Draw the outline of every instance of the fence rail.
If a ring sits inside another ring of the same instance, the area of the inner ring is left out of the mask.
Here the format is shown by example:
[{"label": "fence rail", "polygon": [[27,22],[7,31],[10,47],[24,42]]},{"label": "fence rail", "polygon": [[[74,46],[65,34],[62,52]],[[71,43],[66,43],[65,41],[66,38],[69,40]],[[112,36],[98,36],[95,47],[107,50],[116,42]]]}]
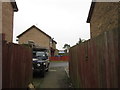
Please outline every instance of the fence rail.
[{"label": "fence rail", "polygon": [[120,30],[113,30],[104,33],[97,37],[75,46],[70,49],[70,68],[70,76],[73,83],[75,87],[82,88],[115,88],[120,87],[120,51]]},{"label": "fence rail", "polygon": [[29,48],[19,45],[11,43],[7,44],[6,42],[2,42],[2,77],[3,75],[2,80],[2,88],[27,88],[28,83],[30,83],[32,79],[32,50]]}]

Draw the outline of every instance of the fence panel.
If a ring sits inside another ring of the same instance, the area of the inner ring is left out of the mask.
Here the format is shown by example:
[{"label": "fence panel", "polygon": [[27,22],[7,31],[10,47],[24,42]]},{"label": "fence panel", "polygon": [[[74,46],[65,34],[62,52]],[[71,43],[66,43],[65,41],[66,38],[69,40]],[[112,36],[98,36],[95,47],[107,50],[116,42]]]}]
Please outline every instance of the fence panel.
[{"label": "fence panel", "polygon": [[119,85],[120,81],[119,74],[120,76],[119,66],[120,66],[119,62],[120,56],[119,57],[120,43],[120,31],[118,30],[110,30],[112,31],[108,31],[102,34],[97,37],[80,44],[71,48],[70,50],[69,59],[70,76],[73,83],[75,87],[88,88],[113,88],[120,87]]},{"label": "fence panel", "polygon": [[49,57],[50,61],[68,61],[69,60],[69,56],[62,56],[58,57],[52,56],[53,57]]},{"label": "fence panel", "polygon": [[3,55],[2,60],[3,65],[2,72],[3,79],[2,82],[2,87],[5,88],[27,88],[27,85],[31,82],[32,78],[32,51],[31,49],[24,46],[19,45],[11,43],[7,44],[8,43],[4,42],[2,44],[2,57]]}]

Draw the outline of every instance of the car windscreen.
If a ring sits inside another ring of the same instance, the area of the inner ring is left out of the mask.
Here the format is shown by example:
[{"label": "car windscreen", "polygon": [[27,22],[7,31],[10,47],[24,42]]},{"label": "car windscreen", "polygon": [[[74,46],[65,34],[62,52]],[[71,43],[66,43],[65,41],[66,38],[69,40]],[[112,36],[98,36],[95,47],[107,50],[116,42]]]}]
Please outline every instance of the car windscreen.
[{"label": "car windscreen", "polygon": [[45,57],[45,52],[38,52],[40,51],[36,52],[36,56],[39,57]]},{"label": "car windscreen", "polygon": [[33,58],[42,57],[47,57],[47,54],[45,52],[39,51],[33,51]]}]

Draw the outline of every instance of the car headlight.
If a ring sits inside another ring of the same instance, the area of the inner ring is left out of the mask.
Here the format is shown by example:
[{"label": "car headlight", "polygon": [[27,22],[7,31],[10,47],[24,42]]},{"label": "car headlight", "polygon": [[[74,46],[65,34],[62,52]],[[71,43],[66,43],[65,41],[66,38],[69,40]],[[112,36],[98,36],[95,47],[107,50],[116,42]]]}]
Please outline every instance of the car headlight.
[{"label": "car headlight", "polygon": [[31,60],[35,61],[39,59],[34,58]]},{"label": "car headlight", "polygon": [[37,66],[40,66],[40,64],[37,64]]},{"label": "car headlight", "polygon": [[43,63],[43,65],[46,65],[46,63]]}]

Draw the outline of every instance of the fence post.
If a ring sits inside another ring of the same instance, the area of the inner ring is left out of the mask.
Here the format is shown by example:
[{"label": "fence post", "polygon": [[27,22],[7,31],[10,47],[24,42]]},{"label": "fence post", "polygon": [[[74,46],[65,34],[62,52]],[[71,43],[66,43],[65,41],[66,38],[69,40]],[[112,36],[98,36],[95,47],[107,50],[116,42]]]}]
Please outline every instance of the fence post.
[{"label": "fence post", "polygon": [[[118,51],[120,51],[120,0],[119,2],[118,11],[119,9],[118,14]],[[118,59],[119,61],[120,59],[120,52],[118,52]],[[118,76],[120,75],[120,69],[118,69]],[[118,77],[118,84],[120,84],[120,78]],[[120,62],[118,61],[118,68],[120,66]],[[120,89],[120,86],[119,87]]]},{"label": "fence post", "polygon": [[2,46],[1,35],[0,36],[0,90],[2,89]]},{"label": "fence post", "polygon": [[2,89],[2,34],[1,36],[2,30],[2,2],[0,0],[0,90]]}]

